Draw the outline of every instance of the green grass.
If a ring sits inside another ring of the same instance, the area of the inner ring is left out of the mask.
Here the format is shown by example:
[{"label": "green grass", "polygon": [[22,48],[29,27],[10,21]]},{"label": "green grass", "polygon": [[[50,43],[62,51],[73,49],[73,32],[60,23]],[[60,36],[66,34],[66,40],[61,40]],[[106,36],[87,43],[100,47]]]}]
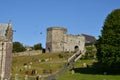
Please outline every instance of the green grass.
[{"label": "green grass", "polygon": [[[52,70],[52,74],[54,74],[62,68],[63,68],[63,67],[66,63],[62,61],[66,61],[68,57],[70,57],[71,54],[54,53],[53,53],[45,53],[47,54],[43,54],[32,56],[14,56],[12,60],[12,80],[14,80],[15,74],[18,74],[19,80],[24,80],[24,76],[26,75],[26,71],[30,78],[31,77],[35,77],[40,74],[41,75],[43,75],[43,71],[45,70],[49,72],[51,71],[49,70]],[[33,69],[37,70],[37,74],[33,75],[31,75],[31,73]],[[26,66],[24,65],[31,66],[31,69],[29,69],[25,70],[24,66]],[[61,59],[59,56],[59,55],[63,56]],[[50,60],[46,62],[45,60],[48,59]],[[39,62],[40,61],[42,62]]]},{"label": "green grass", "polygon": [[83,60],[76,62],[74,66],[75,68],[75,72],[73,75],[71,72],[71,68],[70,68],[62,74],[55,79],[58,80],[119,80],[120,79],[120,75],[105,75],[102,73],[97,73],[97,71],[93,70],[94,69],[84,67],[83,64],[83,63],[87,63],[90,67],[91,66],[93,62],[91,61],[93,60]]},{"label": "green grass", "polygon": [[91,74],[86,74],[78,73],[72,74],[68,72],[66,72],[64,73],[57,78],[56,80],[119,80],[120,79],[120,75],[114,75],[116,76],[112,75],[97,75],[93,74],[95,75]]},{"label": "green grass", "polygon": [[[12,80],[14,80],[15,74],[18,74],[18,79],[20,80],[24,80],[24,78],[26,70],[24,68],[25,63],[27,65],[31,65],[31,69],[27,70],[30,72],[34,69],[36,69],[38,73],[38,74],[33,75],[29,74],[29,77],[34,78],[39,74],[43,74],[43,70],[50,71],[48,70],[52,70],[52,74],[54,74],[58,71],[63,68],[66,63],[61,61],[65,61],[73,54],[68,54],[52,53],[45,53],[47,54],[42,54],[34,56],[19,56],[13,57],[12,66]],[[103,75],[103,73],[98,73],[97,70],[93,70],[91,67],[91,66],[93,62],[93,60],[81,60],[77,61],[74,65],[74,69],[75,73],[73,75],[71,72],[72,67],[68,68],[64,73],[58,76],[55,80],[118,80],[120,79],[120,75]],[[89,68],[84,67],[83,64],[83,63],[87,63],[89,66]],[[50,58],[52,59],[46,62],[45,63],[45,59],[47,59]],[[43,62],[39,62],[40,59]],[[45,80],[43,77],[41,80]],[[20,69],[22,69],[21,73],[20,70]],[[29,63],[33,62],[32,63],[32,64]]]}]

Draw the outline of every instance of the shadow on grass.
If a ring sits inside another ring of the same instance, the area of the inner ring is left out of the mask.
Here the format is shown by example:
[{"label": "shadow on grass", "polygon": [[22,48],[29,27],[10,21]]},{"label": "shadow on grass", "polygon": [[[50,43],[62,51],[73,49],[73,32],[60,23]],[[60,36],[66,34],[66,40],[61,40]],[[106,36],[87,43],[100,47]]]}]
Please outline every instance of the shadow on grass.
[{"label": "shadow on grass", "polygon": [[74,68],[73,71],[74,69],[75,73],[79,73],[88,74],[104,74],[102,72],[98,72],[98,71],[92,68]]},{"label": "shadow on grass", "polygon": [[97,64],[99,63],[95,64],[92,66],[86,67],[82,68],[84,67],[80,68],[76,68],[72,69],[76,72],[75,73],[90,74],[92,74],[96,75],[94,74],[103,75],[120,75],[120,68],[111,67],[111,68],[104,65],[101,66],[101,64]]}]

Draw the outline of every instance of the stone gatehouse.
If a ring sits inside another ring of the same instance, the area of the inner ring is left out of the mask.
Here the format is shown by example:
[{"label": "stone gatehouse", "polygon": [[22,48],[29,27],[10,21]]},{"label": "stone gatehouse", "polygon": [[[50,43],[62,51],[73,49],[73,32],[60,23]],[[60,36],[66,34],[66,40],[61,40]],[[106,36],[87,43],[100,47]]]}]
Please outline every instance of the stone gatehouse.
[{"label": "stone gatehouse", "polygon": [[47,27],[47,32],[46,47],[46,52],[72,52],[76,50],[77,49],[81,50],[82,52],[84,49],[85,41],[85,37],[82,35],[77,35],[67,34],[67,29],[62,27],[49,27],[48,29]]},{"label": "stone gatehouse", "polygon": [[0,80],[10,80],[11,66],[12,52],[12,41],[13,37],[12,24],[10,22],[7,24],[0,24]]}]

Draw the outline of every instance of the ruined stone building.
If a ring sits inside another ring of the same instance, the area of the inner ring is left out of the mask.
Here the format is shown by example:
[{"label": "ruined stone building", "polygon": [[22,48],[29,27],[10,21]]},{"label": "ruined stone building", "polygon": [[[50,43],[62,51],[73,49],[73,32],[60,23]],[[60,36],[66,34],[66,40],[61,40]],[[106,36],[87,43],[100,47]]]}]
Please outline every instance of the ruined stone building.
[{"label": "ruined stone building", "polygon": [[81,34],[85,37],[85,46],[94,46],[94,44],[96,40],[97,39],[93,36],[85,34]]},{"label": "ruined stone building", "polygon": [[82,35],[75,35],[67,34],[67,29],[62,27],[49,27],[48,29],[47,27],[47,32],[46,47],[46,52],[72,52],[76,50],[77,49],[81,50],[82,52],[84,49],[85,41],[85,37]]},{"label": "ruined stone building", "polygon": [[11,66],[12,51],[12,42],[13,36],[12,27],[11,23],[7,23],[9,24],[0,24],[0,80],[10,80]]}]

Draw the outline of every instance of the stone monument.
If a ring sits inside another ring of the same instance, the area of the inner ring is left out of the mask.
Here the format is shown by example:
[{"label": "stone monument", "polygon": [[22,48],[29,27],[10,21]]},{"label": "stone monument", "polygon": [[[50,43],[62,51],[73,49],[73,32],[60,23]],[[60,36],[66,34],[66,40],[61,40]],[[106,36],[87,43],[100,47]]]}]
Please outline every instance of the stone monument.
[{"label": "stone monument", "polygon": [[12,25],[10,21],[8,24],[0,24],[0,80],[10,80],[11,69],[11,65],[12,53],[12,44],[13,34]]}]

